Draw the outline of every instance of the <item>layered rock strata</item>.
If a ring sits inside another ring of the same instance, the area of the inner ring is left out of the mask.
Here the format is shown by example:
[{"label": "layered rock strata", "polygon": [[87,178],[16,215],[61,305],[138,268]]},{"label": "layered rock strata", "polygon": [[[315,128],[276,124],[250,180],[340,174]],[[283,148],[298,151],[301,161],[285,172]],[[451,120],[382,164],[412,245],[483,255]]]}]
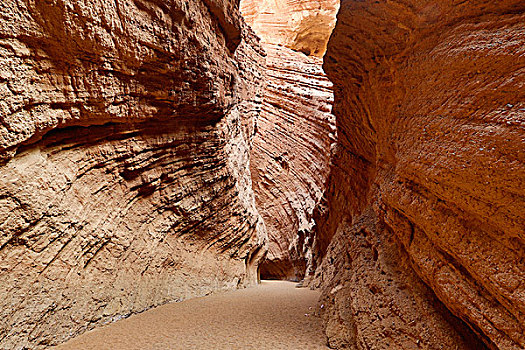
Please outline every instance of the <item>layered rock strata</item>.
[{"label": "layered rock strata", "polygon": [[320,56],[324,54],[329,36],[334,24],[338,1],[286,1],[242,0],[241,12],[260,38],[267,53],[266,70],[267,79],[261,116],[258,120],[252,153],[252,175],[257,204],[266,224],[270,242],[267,258],[261,266],[261,275],[266,278],[300,280],[306,275],[313,274],[318,252],[317,238],[314,234],[315,221],[312,216],[324,193],[329,172],[332,149],[336,139],[335,118],[330,111],[333,100],[332,85],[323,72]]},{"label": "layered rock strata", "polygon": [[333,239],[316,280],[324,289],[325,317],[330,344],[337,347],[361,349],[464,348],[521,349],[525,347],[525,210],[525,91],[523,83],[525,79],[525,4],[519,0],[493,1],[476,0],[466,2],[444,1],[342,1],[337,25],[330,41],[324,67],[335,86],[334,113],[337,117],[339,143],[327,198],[328,207],[319,231],[326,241]]},{"label": "layered rock strata", "polygon": [[312,235],[315,224],[313,217],[314,209],[323,196],[329,171],[331,146],[335,141],[335,119],[331,112],[331,105],[333,96],[332,85],[321,69],[322,60],[278,45],[264,44],[267,53],[266,70],[266,86],[261,114],[257,121],[257,132],[254,136],[251,163],[253,184],[257,205],[264,219],[269,238],[269,248],[266,262],[261,265],[261,275],[266,278],[303,279],[307,269],[312,269],[315,239]]},{"label": "layered rock strata", "polygon": [[241,0],[241,10],[246,21],[262,39],[264,43],[284,46],[303,53],[310,56],[323,57],[331,33],[335,25],[335,17],[339,4],[339,0],[308,0],[304,1],[290,0]]},{"label": "layered rock strata", "polygon": [[334,348],[373,349],[520,349],[525,348],[525,157],[525,88],[525,4],[521,0],[490,1],[342,1],[337,27],[330,41],[325,67],[335,87],[338,145],[328,176],[334,120],[330,113],[331,89],[315,56],[322,56],[334,21],[328,19],[337,7],[336,1],[244,1],[243,13],[262,39],[268,58],[252,33],[242,24],[236,0],[169,1],[143,0],[107,2],[92,0],[19,1],[7,0],[0,5],[0,348],[36,348],[56,344],[88,329],[163,303],[254,283],[267,239],[256,201],[270,231],[269,258],[262,272],[276,278],[297,278],[320,263],[313,285],[323,288],[322,310],[329,342]]},{"label": "layered rock strata", "polygon": [[0,348],[35,348],[57,344],[88,329],[167,302],[208,294],[215,290],[248,285],[257,281],[257,265],[265,252],[266,236],[261,218],[256,210],[249,169],[250,147],[261,102],[265,58],[256,38],[241,22],[235,1],[116,1],[73,0],[67,1],[4,1],[0,7],[0,227]]}]

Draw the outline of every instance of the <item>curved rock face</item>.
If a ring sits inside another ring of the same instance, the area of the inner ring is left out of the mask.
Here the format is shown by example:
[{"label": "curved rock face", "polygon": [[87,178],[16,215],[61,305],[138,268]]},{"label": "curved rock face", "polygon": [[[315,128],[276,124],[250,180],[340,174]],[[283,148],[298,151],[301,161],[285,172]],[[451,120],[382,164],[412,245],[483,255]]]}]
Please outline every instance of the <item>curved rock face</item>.
[{"label": "curved rock face", "polygon": [[247,285],[257,281],[257,265],[265,253],[266,233],[255,205],[249,169],[250,147],[260,107],[265,58],[256,38],[240,21],[236,1],[118,1],[110,5],[103,1],[4,1],[0,7],[0,212],[0,347],[4,349],[53,345],[93,327],[166,302],[206,294],[214,290]]},{"label": "curved rock face", "polygon": [[290,1],[242,0],[241,13],[259,36],[267,53],[266,68],[266,84],[263,107],[257,126],[252,153],[252,175],[257,204],[267,227],[270,242],[267,258],[261,266],[261,274],[264,278],[297,280],[314,271],[318,248],[313,229],[315,225],[313,214],[325,191],[333,145],[336,139],[335,118],[330,111],[333,100],[332,84],[326,77],[322,69],[322,60],[315,55],[322,56],[329,36],[334,25],[337,1],[308,1],[304,2]]},{"label": "curved rock face", "polygon": [[[343,0],[324,65],[335,86],[336,131],[330,108],[333,88],[322,72],[321,62],[338,6],[337,0],[299,1],[243,0],[242,11],[264,44],[242,23],[237,0],[142,0],[109,2],[96,0],[5,1],[0,7],[0,348],[37,348],[57,344],[88,329],[170,301],[255,283],[269,241],[268,262],[261,268],[266,277],[299,278],[319,264],[313,285],[323,288],[322,308],[329,342],[335,348],[368,349],[525,349],[525,28],[524,0],[363,1]],[[338,139],[336,153],[330,163],[336,132]]]},{"label": "curved rock face", "polygon": [[320,57],[324,55],[330,35],[335,25],[335,17],[339,4],[339,0],[309,0],[305,1],[289,0],[241,0],[241,10],[247,22],[262,39],[266,43],[281,45],[306,54]]},{"label": "curved rock face", "polygon": [[324,193],[330,167],[331,146],[335,141],[335,119],[331,112],[331,105],[333,97],[332,86],[322,70],[320,58],[308,57],[302,53],[277,45],[266,44],[267,58],[267,81],[262,112],[257,121],[257,132],[254,138],[251,162],[252,176],[257,205],[264,219],[269,238],[269,248],[266,262],[261,265],[261,275],[266,278],[302,279],[307,269],[311,268],[313,248],[316,238],[312,236],[314,224],[313,212]]},{"label": "curved rock face", "polygon": [[477,338],[490,348],[521,349],[525,347],[525,160],[523,152],[525,148],[525,31],[525,4],[520,0],[498,1],[477,0],[465,2],[443,1],[342,1],[338,21],[325,58],[325,70],[335,86],[334,113],[337,117],[339,143],[327,199],[329,206],[319,232],[328,241],[334,236],[326,257],[317,274],[317,282],[323,284],[327,333],[333,346],[355,348],[480,348]]}]

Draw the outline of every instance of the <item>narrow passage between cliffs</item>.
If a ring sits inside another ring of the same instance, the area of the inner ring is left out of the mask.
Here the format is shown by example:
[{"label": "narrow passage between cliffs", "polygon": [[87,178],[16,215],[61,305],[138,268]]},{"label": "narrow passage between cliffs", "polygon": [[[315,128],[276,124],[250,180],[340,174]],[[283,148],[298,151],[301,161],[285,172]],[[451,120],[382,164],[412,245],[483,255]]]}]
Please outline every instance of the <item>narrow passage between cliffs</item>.
[{"label": "narrow passage between cliffs", "polygon": [[327,349],[320,318],[314,315],[319,293],[306,288],[295,288],[295,283],[279,281],[263,281],[258,287],[215,294],[202,298],[197,298],[177,303],[168,304],[88,332],[53,349],[59,350],[122,349],[250,349],[284,349],[288,350],[301,349]]}]

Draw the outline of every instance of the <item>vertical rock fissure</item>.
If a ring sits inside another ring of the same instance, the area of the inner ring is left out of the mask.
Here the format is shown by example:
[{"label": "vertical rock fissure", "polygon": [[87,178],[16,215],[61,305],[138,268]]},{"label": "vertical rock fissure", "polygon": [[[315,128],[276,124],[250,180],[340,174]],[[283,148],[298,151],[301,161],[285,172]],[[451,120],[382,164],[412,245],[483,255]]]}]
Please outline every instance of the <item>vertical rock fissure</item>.
[{"label": "vertical rock fissure", "polygon": [[329,344],[334,348],[525,349],[525,132],[525,28],[525,1],[340,0],[112,0],[4,0],[0,6],[0,349],[39,348],[55,345],[90,329],[168,302],[254,285],[262,278],[295,280],[322,291],[320,308]]}]

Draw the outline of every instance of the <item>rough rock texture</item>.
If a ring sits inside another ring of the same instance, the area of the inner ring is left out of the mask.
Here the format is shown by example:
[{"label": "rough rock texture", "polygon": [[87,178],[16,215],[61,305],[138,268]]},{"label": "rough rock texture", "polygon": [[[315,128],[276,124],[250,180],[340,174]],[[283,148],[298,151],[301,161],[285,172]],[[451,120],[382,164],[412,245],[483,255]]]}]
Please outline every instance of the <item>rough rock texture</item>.
[{"label": "rough rock texture", "polygon": [[277,45],[266,44],[264,47],[268,54],[266,64],[267,82],[261,115],[257,120],[257,132],[254,138],[251,161],[253,183],[257,206],[264,219],[269,238],[269,248],[266,262],[261,265],[261,275],[266,278],[303,279],[307,267],[311,268],[315,239],[312,235],[314,224],[312,217],[314,209],[324,194],[330,167],[331,146],[335,141],[335,119],[331,112],[331,105],[333,101],[332,85],[322,70],[322,60],[316,57],[307,57],[302,53]]},{"label": "rough rock texture", "polygon": [[313,234],[314,221],[313,214],[325,191],[333,145],[336,139],[335,118],[330,112],[333,99],[332,84],[326,77],[322,68],[322,60],[315,56],[322,56],[326,48],[326,43],[335,23],[335,18],[338,1],[287,1],[243,0],[240,5],[242,14],[260,38],[267,53],[266,69],[267,81],[262,112],[257,122],[252,155],[252,176],[257,205],[264,218],[270,242],[267,258],[261,266],[261,275],[265,278],[290,279],[294,280],[301,279],[307,274],[313,274],[318,259],[313,257],[318,253],[317,239]]},{"label": "rough rock texture", "polygon": [[333,346],[363,349],[425,348],[430,349],[483,348],[470,337],[474,336],[490,348],[521,349],[525,347],[525,63],[525,4],[522,0],[492,1],[344,1],[325,58],[325,69],[335,88],[334,113],[337,117],[339,143],[327,198],[328,207],[318,230],[326,242],[333,240],[315,281],[324,285],[325,318],[330,342]]},{"label": "rough rock texture", "polygon": [[7,1],[0,5],[0,255],[0,348],[34,348],[55,344],[95,326],[171,301],[253,283],[257,280],[257,266],[265,251],[266,237],[261,217],[256,210],[249,168],[250,145],[261,102],[264,55],[255,36],[241,24],[236,1],[101,1],[95,0]]},{"label": "rough rock texture", "polygon": [[268,43],[285,46],[297,51],[303,52],[308,55],[322,57],[325,52],[329,37],[335,25],[335,18],[340,0],[241,0],[241,10],[247,22],[262,39],[264,43]]}]

